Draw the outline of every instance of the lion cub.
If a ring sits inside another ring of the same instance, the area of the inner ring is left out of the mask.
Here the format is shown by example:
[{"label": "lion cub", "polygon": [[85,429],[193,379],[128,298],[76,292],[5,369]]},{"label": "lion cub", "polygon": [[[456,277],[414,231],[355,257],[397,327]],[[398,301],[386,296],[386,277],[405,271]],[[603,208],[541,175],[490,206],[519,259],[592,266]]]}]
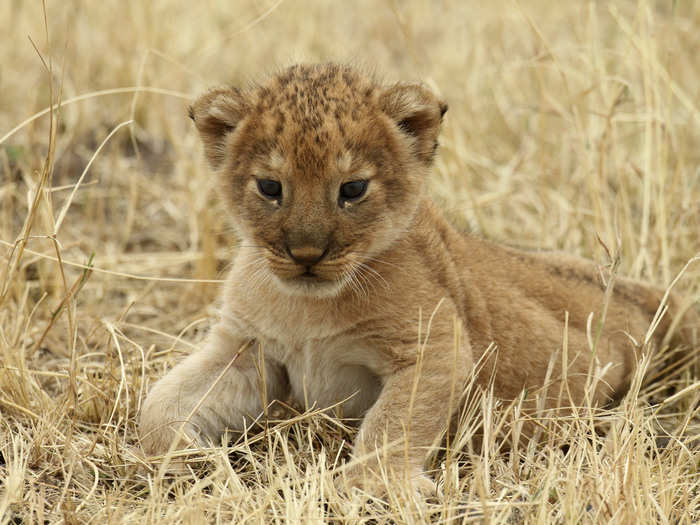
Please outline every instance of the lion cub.
[{"label": "lion cub", "polygon": [[[227,87],[214,89],[200,96],[189,110],[242,241],[224,287],[220,321],[211,332],[206,346],[176,366],[150,390],[139,419],[142,447],[150,454],[164,454],[176,438],[198,444],[217,443],[225,430],[242,431],[273,399],[290,399],[320,408],[342,402],[345,417],[363,418],[353,452],[364,461],[347,473],[351,484],[367,487],[378,477],[380,461],[390,477],[411,480],[419,489],[431,487],[422,467],[429,449],[446,429],[476,369],[476,384],[486,386],[493,375],[495,395],[507,400],[544,386],[550,360],[555,357],[545,406],[556,409],[562,375],[568,376],[569,402],[582,403],[592,352],[586,332],[591,312],[594,327],[601,317],[605,291],[594,263],[558,253],[522,252],[454,231],[424,191],[446,105],[425,87],[413,84],[382,85],[345,65],[326,64],[292,66],[259,87],[243,90]],[[603,370],[593,400],[601,403],[624,392],[639,355],[641,342],[662,297],[662,292],[628,280],[618,279],[595,352],[596,370]],[[565,374],[560,360],[566,311],[568,315],[568,355]],[[484,355],[492,342],[497,350]]]}]

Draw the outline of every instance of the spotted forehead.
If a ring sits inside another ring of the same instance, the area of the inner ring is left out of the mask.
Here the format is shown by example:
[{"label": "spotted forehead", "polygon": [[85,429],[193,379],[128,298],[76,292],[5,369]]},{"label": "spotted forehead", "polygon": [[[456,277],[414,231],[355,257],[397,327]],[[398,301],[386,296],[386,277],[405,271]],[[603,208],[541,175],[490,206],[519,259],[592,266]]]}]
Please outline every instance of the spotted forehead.
[{"label": "spotted forehead", "polygon": [[330,159],[337,157],[351,139],[353,129],[368,120],[368,116],[374,109],[376,85],[351,70],[339,65],[330,64],[321,66],[296,66],[288,69],[273,78],[271,82],[258,89],[256,113],[262,117],[267,133],[272,134],[279,153],[284,152],[292,157],[301,169],[319,168]]},{"label": "spotted forehead", "polygon": [[260,88],[258,95],[258,108],[260,112],[271,113],[276,122],[277,132],[281,132],[288,126],[300,127],[302,131],[322,127],[324,123],[335,121],[358,121],[371,109],[375,86],[352,70],[333,64],[321,66],[296,66],[288,69],[272,79],[271,83]]},{"label": "spotted forehead", "polygon": [[360,106],[370,98],[374,91],[374,84],[352,70],[336,64],[324,65],[300,65],[289,68],[273,78],[271,84],[262,88],[260,94],[260,101],[263,106],[282,108],[303,113],[311,111],[327,113],[335,109],[342,111],[349,111],[355,106]]}]

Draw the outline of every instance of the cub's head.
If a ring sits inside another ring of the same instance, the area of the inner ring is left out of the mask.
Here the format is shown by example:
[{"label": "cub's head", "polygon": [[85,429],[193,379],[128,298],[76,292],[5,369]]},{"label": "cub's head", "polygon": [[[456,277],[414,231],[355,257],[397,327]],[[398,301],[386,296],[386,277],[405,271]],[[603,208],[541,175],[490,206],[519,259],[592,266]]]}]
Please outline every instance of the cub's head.
[{"label": "cub's head", "polygon": [[448,107],[426,88],[413,84],[379,85],[349,67],[333,64],[292,66],[262,85],[246,90],[216,87],[198,98],[189,110],[201,137],[210,166],[216,172],[244,246],[254,249],[263,272],[287,292],[318,297],[335,295],[358,278],[381,253],[406,233],[422,196],[424,180],[435,152],[441,119]]}]

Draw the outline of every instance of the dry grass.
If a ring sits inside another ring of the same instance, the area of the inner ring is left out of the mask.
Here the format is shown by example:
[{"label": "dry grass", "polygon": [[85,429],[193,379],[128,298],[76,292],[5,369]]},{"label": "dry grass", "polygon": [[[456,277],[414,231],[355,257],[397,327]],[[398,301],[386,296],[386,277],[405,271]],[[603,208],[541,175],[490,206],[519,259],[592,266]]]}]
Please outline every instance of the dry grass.
[{"label": "dry grass", "polygon": [[[455,439],[431,463],[443,494],[425,502],[400,487],[392,487],[386,502],[339,494],[332,486],[333,471],[344,459],[353,433],[330,415],[311,411],[267,428],[241,445],[198,452],[192,474],[168,479],[141,466],[136,454],[135,416],[147,387],[182,355],[198,345],[209,324],[217,283],[230,258],[232,243],[193,129],[184,111],[187,98],[213,83],[238,83],[298,60],[353,60],[375,67],[390,79],[423,79],[451,103],[431,190],[457,224],[507,242],[560,248],[605,262],[597,235],[609,246],[620,246],[621,272],[667,286],[700,248],[700,3],[689,1],[559,2],[552,0],[474,2],[470,1],[240,2],[50,2],[44,19],[40,2],[0,2],[3,37],[0,52],[0,523],[211,522],[446,522],[451,520],[520,523],[688,523],[700,521],[700,450],[692,444],[700,431],[700,381],[683,366],[631,392],[617,408],[584,411],[568,420],[541,418],[542,434],[528,446],[501,451],[497,435],[520,427],[524,416],[486,396],[470,408]],[[700,290],[700,263],[691,264],[675,288],[696,299]],[[472,451],[468,438],[479,424],[485,429],[484,447]],[[62,105],[33,120],[24,120],[54,102]]]}]

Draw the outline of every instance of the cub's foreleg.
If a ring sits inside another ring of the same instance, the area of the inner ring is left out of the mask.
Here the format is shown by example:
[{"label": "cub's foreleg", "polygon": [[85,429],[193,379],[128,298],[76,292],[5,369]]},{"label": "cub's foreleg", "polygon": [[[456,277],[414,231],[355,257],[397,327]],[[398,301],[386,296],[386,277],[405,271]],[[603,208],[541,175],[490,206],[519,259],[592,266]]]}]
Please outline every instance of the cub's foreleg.
[{"label": "cub's foreleg", "polygon": [[[282,367],[276,363],[266,360],[262,366],[256,342],[233,335],[228,327],[221,323],[212,330],[204,348],[188,356],[155,384],[145,399],[139,420],[139,433],[142,446],[146,454],[155,455],[166,453],[175,439],[179,439],[176,448],[193,444],[201,446],[210,443],[216,444],[225,430],[240,431],[263,411],[262,384],[266,384],[266,394],[269,401],[284,396],[288,387]],[[261,376],[264,370],[264,383]]]},{"label": "cub's foreleg", "polygon": [[402,368],[387,378],[377,401],[367,413],[361,425],[355,444],[354,455],[359,463],[337,479],[341,488],[345,483],[372,492],[381,492],[382,471],[399,483],[407,482],[420,492],[435,492],[435,485],[424,472],[424,464],[432,446],[447,428],[451,417],[459,408],[463,392],[472,369],[471,347],[465,342],[457,344],[453,331],[442,336],[431,335],[428,342],[421,351],[414,346],[403,348],[404,355],[423,353],[416,363]]}]

